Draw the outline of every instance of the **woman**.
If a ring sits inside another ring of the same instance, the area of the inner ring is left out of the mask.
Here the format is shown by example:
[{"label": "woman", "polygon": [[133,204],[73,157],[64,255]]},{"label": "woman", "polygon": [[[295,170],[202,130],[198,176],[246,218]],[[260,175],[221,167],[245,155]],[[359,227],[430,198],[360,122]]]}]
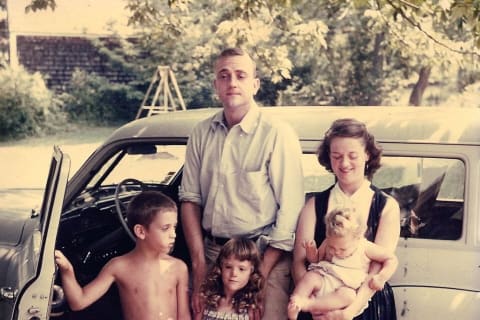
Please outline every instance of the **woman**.
[{"label": "woman", "polygon": [[[307,271],[305,248],[301,245],[305,241],[315,239],[316,243],[321,243],[325,237],[325,228],[324,219],[325,213],[335,208],[354,207],[367,225],[366,238],[393,252],[398,242],[400,230],[400,213],[399,206],[395,199],[382,192],[371,184],[371,179],[376,171],[380,166],[381,148],[377,145],[373,136],[367,130],[363,123],[353,119],[340,119],[335,121],[326,133],[323,141],[318,150],[318,160],[326,169],[334,174],[336,179],[336,184],[324,191],[316,194],[307,201],[304,207],[297,227],[294,251],[293,272],[294,281],[298,282]],[[348,307],[321,315],[315,312],[315,306],[310,309],[314,319],[354,319],[374,320],[396,319],[395,308],[392,290],[388,284],[380,291],[376,292],[368,286],[369,281],[365,281],[357,292],[355,300]],[[370,276],[378,273],[381,268],[377,263],[371,263],[369,272]],[[312,319],[309,315],[302,313],[298,319]]]}]

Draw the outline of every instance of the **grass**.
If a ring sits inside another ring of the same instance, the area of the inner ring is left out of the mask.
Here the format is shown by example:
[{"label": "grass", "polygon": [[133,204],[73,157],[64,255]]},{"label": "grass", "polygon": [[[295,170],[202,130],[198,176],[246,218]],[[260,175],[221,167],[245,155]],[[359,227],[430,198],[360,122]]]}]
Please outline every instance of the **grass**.
[{"label": "grass", "polygon": [[94,143],[105,140],[112,132],[120,126],[110,127],[98,127],[86,125],[72,125],[67,129],[61,130],[53,134],[37,137],[27,137],[22,139],[0,142],[0,147],[25,146],[23,147],[34,146],[41,146],[64,145]]},{"label": "grass", "polygon": [[14,141],[0,143],[0,180],[0,189],[17,188],[43,188],[48,170],[53,150],[54,145],[59,146],[62,151],[70,156],[71,162],[70,177],[75,172],[86,159],[117,127],[104,127],[82,126],[75,125],[70,127],[55,134],[41,137],[31,137]]}]

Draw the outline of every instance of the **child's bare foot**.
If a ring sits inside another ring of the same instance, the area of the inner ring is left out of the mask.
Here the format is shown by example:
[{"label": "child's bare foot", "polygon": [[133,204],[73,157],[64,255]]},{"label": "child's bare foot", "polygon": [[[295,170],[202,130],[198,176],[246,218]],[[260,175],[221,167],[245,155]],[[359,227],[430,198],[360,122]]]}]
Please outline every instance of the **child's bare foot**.
[{"label": "child's bare foot", "polygon": [[301,307],[298,303],[297,300],[299,300],[295,297],[291,297],[287,307],[288,320],[296,320],[300,311],[301,311]]}]

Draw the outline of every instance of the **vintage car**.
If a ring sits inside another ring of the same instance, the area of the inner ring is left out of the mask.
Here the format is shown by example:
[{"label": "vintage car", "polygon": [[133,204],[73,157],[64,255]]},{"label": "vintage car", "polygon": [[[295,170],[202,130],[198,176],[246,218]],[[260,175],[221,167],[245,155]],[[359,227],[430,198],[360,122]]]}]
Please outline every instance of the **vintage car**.
[{"label": "vintage car", "polygon": [[[396,253],[399,259],[399,267],[390,282],[394,289],[398,319],[479,319],[480,312],[480,109],[393,107],[264,107],[262,112],[289,122],[297,132],[304,152],[305,190],[309,193],[322,190],[333,183],[334,178],[317,163],[315,152],[326,130],[334,119],[352,117],[364,121],[384,148],[382,167],[373,178],[375,184],[398,199],[401,206],[401,236]],[[83,285],[92,280],[109,259],[129,251],[135,243],[125,228],[125,207],[134,195],[146,189],[161,190],[177,201],[187,140],[193,126],[220,109],[210,108],[166,113],[132,121],[118,129],[89,157],[72,178],[68,179],[70,158],[55,146],[41,209],[23,214],[0,215],[0,319],[122,319],[115,285],[100,300],[81,312],[72,312],[65,301],[54,260],[54,248],[61,249],[73,263],[79,282]],[[190,262],[180,226],[173,255]]]}]

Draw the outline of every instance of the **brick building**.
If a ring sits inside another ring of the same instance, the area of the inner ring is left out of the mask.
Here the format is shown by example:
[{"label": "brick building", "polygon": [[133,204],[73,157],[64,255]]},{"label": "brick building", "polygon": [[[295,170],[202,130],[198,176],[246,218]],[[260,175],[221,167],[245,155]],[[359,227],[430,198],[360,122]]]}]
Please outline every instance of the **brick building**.
[{"label": "brick building", "polygon": [[108,62],[108,58],[97,45],[100,41],[110,48],[115,45],[114,39],[109,37],[113,30],[119,34],[126,36],[133,34],[133,29],[128,26],[128,18],[130,14],[126,9],[124,0],[109,1],[87,0],[56,0],[55,11],[50,9],[26,12],[25,7],[29,1],[7,0],[6,5],[7,12],[3,12],[6,19],[5,32],[11,66],[22,65],[30,72],[39,72],[43,74],[49,87],[60,92],[69,80],[74,70],[78,68],[104,76],[115,82],[123,82],[128,81],[128,75],[113,69]]},{"label": "brick building", "polygon": [[[10,37],[10,49],[11,63],[21,65],[27,70],[31,72],[40,72],[44,77],[49,88],[58,92],[64,90],[75,69],[82,69],[90,73],[95,73],[105,77],[114,82],[125,83],[132,79],[131,75],[120,70],[111,67],[107,55],[101,51],[101,46],[105,46],[106,48],[113,49],[118,45],[114,38],[73,35],[46,35],[24,34],[18,34]],[[132,37],[129,41],[136,41]]]}]

